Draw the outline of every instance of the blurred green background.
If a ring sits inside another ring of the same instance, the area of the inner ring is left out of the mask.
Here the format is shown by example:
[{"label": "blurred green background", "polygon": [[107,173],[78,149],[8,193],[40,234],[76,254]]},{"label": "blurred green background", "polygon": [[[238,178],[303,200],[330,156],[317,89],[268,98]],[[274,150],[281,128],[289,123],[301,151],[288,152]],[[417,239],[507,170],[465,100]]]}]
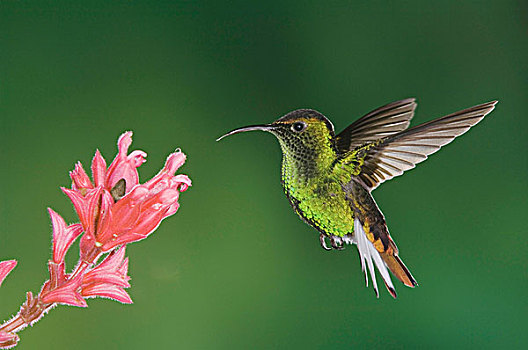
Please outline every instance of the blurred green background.
[{"label": "blurred green background", "polygon": [[[87,167],[97,147],[110,162],[115,153],[115,142],[122,131],[134,130],[134,148],[148,152],[148,162],[139,169],[143,180],[157,173],[168,153],[180,146],[189,156],[182,172],[190,175],[195,185],[181,196],[181,211],[163,223],[152,237],[129,247],[132,306],[101,299],[90,300],[88,309],[59,306],[31,329],[22,331],[20,349],[142,349],[146,348],[219,349],[478,348],[524,348],[528,345],[526,244],[528,117],[528,4],[524,1],[449,2],[277,1],[139,2],[1,1],[0,92],[1,197],[0,259],[16,258],[20,263],[0,289],[0,319],[17,311],[28,289],[36,293],[47,276],[45,264],[50,255],[51,225],[45,209],[49,205],[71,222],[77,220],[71,205],[58,186],[69,186],[68,172],[79,159]],[[271,121],[293,109],[307,107],[318,109],[333,121],[338,131],[367,112],[390,101],[415,96],[420,104],[412,125],[493,99],[501,100],[495,111],[482,123],[412,171],[380,187],[374,192],[404,259],[421,286],[412,290],[397,282],[397,301],[382,289],[379,301],[365,286],[356,248],[329,252],[320,249],[317,232],[301,222],[291,210],[279,184],[281,151],[271,134],[245,133],[216,143],[215,138],[237,126]],[[76,261],[75,248],[68,258],[71,266]]]}]

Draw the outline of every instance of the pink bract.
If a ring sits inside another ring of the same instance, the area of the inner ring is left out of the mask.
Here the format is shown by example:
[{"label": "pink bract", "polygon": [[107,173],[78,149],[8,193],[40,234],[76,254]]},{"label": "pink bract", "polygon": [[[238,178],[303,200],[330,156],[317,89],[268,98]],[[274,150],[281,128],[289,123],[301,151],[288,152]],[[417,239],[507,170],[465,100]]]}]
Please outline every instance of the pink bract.
[{"label": "pink bract", "polygon": [[47,208],[52,222],[53,228],[53,260],[57,265],[63,262],[66,253],[73,242],[83,231],[83,227],[79,224],[74,224],[66,227],[66,224],[62,217],[50,208]]},{"label": "pink bract", "polygon": [[6,260],[8,261],[4,261],[0,262],[0,287],[3,281],[10,272],[16,267],[17,263],[17,261],[15,260]]},{"label": "pink bract", "polygon": [[0,331],[0,348],[3,349],[9,349],[17,345],[18,341],[19,341],[19,337],[17,334],[6,332]]},{"label": "pink bract", "polygon": [[[86,301],[83,298],[78,291],[81,285],[82,280],[82,276],[80,273],[75,279],[69,280],[61,286],[49,292],[41,292],[41,301],[48,304],[57,303],[81,307],[87,307]],[[44,291],[46,288],[46,283],[44,286]]]},{"label": "pink bract", "polygon": [[129,281],[130,277],[127,275],[128,271],[128,258],[125,258],[125,245],[117,250],[112,251],[101,263],[84,275],[81,288],[82,288],[81,294],[85,297],[98,297],[110,298],[125,303],[133,303],[130,297],[124,289],[130,287]]}]

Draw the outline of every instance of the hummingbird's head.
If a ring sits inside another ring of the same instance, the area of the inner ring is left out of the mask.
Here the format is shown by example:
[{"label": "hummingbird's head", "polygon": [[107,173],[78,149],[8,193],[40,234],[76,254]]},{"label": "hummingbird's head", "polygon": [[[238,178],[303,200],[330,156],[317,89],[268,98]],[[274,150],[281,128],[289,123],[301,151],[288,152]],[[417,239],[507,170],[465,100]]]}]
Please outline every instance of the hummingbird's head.
[{"label": "hummingbird's head", "polygon": [[290,155],[296,158],[305,158],[318,155],[324,150],[333,150],[335,133],[332,123],[323,115],[315,110],[307,109],[298,109],[283,116],[272,123],[268,124],[254,125],[235,129],[217,139],[218,141],[227,136],[242,132],[257,130],[269,132],[276,136],[279,141],[284,154]]}]

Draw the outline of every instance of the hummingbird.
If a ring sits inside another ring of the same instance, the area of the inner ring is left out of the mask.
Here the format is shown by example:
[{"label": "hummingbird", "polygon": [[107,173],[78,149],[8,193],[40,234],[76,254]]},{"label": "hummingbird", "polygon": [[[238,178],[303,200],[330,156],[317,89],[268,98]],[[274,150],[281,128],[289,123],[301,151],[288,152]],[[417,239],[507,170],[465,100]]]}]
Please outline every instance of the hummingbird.
[{"label": "hummingbird", "polygon": [[399,256],[399,251],[389,232],[385,218],[371,194],[380,184],[411,169],[457,137],[465,133],[492,111],[498,101],[485,103],[409,128],[410,123],[417,105],[413,97],[388,104],[374,110],[360,118],[336,135],[331,121],[318,111],[311,109],[298,109],[286,114],[270,124],[253,125],[235,129],[220,137],[218,141],[229,135],[256,130],[269,132],[278,139],[282,151],[281,184],[292,207],[301,219],[319,232],[319,244],[326,250],[342,250],[347,245],[356,244],[367,287],[369,282],[367,267],[375,293],[379,299],[375,268],[376,267],[389,293],[396,299],[396,293],[389,271],[406,286],[415,287],[417,282]]}]

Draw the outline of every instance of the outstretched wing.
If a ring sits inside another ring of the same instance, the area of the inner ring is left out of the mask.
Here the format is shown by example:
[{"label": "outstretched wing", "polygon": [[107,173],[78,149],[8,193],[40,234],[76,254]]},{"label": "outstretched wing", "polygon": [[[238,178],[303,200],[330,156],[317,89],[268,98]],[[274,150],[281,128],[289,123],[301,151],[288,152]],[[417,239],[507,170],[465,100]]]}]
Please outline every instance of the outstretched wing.
[{"label": "outstretched wing", "polygon": [[455,138],[465,133],[494,109],[497,101],[487,102],[423,124],[385,138],[365,144],[342,156],[336,165],[344,168],[352,166],[352,174],[360,178],[364,184],[371,190],[375,189],[381,183],[401,174],[405,171],[413,168],[419,163],[427,159],[428,155],[435,153],[443,146],[449,143]]},{"label": "outstretched wing", "polygon": [[343,130],[336,138],[336,143],[339,153],[345,153],[365,144],[382,138],[387,137],[404,130],[408,127],[415,111],[416,105],[414,98],[409,98],[391,103],[372,111],[356,121]]}]

